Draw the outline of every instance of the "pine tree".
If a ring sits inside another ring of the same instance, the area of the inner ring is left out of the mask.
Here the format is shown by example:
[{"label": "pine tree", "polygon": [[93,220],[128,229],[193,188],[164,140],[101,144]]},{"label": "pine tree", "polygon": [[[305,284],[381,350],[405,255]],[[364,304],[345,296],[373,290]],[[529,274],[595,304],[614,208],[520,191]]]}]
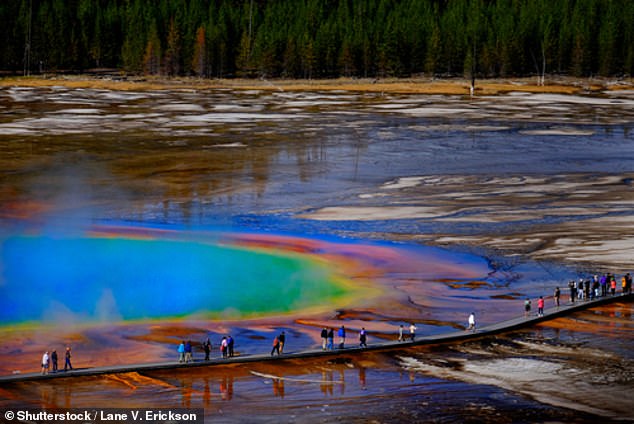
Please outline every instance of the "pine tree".
[{"label": "pine tree", "polygon": [[125,70],[134,73],[140,72],[142,68],[146,44],[146,28],[144,16],[144,8],[141,0],[135,0],[127,3],[125,14],[125,37],[123,43],[121,56],[122,56],[123,65]]},{"label": "pine tree", "polygon": [[192,70],[194,74],[200,77],[206,76],[205,75],[207,67],[206,46],[206,39],[205,28],[201,26],[198,29],[196,33],[196,38],[192,62]]},{"label": "pine tree", "polygon": [[169,31],[167,37],[165,54],[164,59],[164,73],[169,76],[175,76],[179,74],[180,70],[180,56],[181,52],[180,47],[180,34],[174,18],[170,19]]},{"label": "pine tree", "polygon": [[158,75],[161,71],[161,46],[155,21],[153,21],[150,27],[145,52],[143,59],[144,73],[151,75]]}]

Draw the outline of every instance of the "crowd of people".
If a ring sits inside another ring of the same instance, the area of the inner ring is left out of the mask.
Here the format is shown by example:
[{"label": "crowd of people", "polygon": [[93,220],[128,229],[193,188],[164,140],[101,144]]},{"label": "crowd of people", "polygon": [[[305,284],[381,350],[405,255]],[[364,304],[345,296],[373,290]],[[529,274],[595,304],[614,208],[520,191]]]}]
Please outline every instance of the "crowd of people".
[{"label": "crowd of people", "polygon": [[[47,351],[43,354],[42,359],[41,370],[41,374],[45,375],[51,372],[55,373],[59,371],[58,366],[58,355],[56,350],[52,350],[52,352]],[[67,346],[65,351],[64,358],[64,371],[73,370],[71,359],[72,355],[70,346]]]},{"label": "crowd of people", "polygon": [[[336,329],[332,328],[325,327],[321,329],[322,350],[334,350],[334,342],[335,330]],[[337,329],[338,345],[338,349],[344,349],[346,341],[347,331],[344,325],[342,325]],[[365,328],[362,328],[359,333],[360,347],[367,347],[367,334]]]},{"label": "crowd of people", "polygon": [[[573,279],[568,282],[569,296],[569,301],[572,305],[577,301],[583,301],[594,300],[601,297],[614,296],[617,294],[617,277],[613,274],[607,273],[600,276],[596,274],[588,278],[579,278],[579,281]],[[621,294],[630,294],[632,290],[632,276],[628,273],[620,278]],[[537,302],[537,316],[540,317],[544,315],[545,300],[541,295]],[[561,289],[557,286],[554,291],[553,296],[554,303],[557,308],[561,305]],[[530,298],[524,299],[524,309],[525,317],[529,317],[531,314],[532,303]]]},{"label": "crowd of people", "polygon": [[[593,300],[599,297],[604,297],[609,295],[614,296],[617,292],[617,278],[614,274],[608,273],[600,276],[596,274],[590,278],[585,279],[581,278],[577,281],[573,279],[568,282],[568,286],[570,295],[570,302],[573,303],[577,300]],[[632,287],[632,276],[628,273],[621,277],[620,282],[621,289],[623,294],[627,294],[631,293]],[[557,295],[557,306],[559,306],[559,298]],[[559,289],[557,287],[556,294]]]},{"label": "crowd of people", "polygon": [[[219,348],[222,358],[229,358],[234,357],[234,346],[235,342],[234,339],[230,334],[222,337],[221,341],[219,343]],[[193,361],[193,349],[191,341],[182,341],[177,349],[179,361],[179,363],[188,363]],[[211,340],[208,338],[199,344],[204,353],[204,361],[210,361],[211,352],[213,347]]]}]

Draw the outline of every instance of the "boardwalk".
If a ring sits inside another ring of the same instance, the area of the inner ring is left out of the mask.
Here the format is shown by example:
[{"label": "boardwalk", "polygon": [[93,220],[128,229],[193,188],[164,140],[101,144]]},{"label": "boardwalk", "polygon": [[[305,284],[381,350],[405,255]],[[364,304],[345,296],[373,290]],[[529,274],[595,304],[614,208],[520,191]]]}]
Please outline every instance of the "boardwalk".
[{"label": "boardwalk", "polygon": [[567,303],[560,306],[546,309],[542,318],[534,315],[527,318],[523,316],[478,328],[476,332],[466,331],[454,331],[442,334],[418,337],[415,342],[408,341],[404,342],[388,341],[369,344],[367,348],[354,347],[324,351],[320,349],[285,353],[280,356],[270,356],[269,354],[243,355],[225,359],[213,359],[209,361],[198,361],[186,364],[175,361],[106,366],[77,369],[66,372],[51,373],[47,375],[36,373],[17,374],[5,376],[0,376],[0,384],[4,383],[99,375],[104,374],[133,372],[193,367],[204,367],[229,364],[274,361],[289,359],[326,357],[370,351],[401,349],[413,346],[448,343],[463,342],[471,339],[485,337],[533,325],[537,323],[563,316],[572,312],[614,302],[630,302],[634,298],[634,294],[609,296],[587,301],[578,301],[574,304]]}]

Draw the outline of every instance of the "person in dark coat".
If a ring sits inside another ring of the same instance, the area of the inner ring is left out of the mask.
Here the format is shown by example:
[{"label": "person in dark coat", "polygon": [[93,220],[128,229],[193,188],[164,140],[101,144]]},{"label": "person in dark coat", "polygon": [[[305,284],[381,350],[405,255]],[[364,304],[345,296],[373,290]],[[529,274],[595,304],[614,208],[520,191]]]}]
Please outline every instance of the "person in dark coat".
[{"label": "person in dark coat", "polygon": [[185,345],[185,363],[191,362],[192,360],[192,346],[190,341],[188,340]]},{"label": "person in dark coat", "polygon": [[282,354],[283,352],[284,347],[285,343],[285,333],[286,332],[282,331],[278,338],[279,340],[279,353]]},{"label": "person in dark coat", "polygon": [[210,359],[211,345],[210,339],[207,339],[204,343],[203,341],[203,346],[202,346],[205,353],[205,355],[204,360],[207,361]]},{"label": "person in dark coat", "polygon": [[235,356],[234,355],[234,341],[233,337],[229,335],[227,341],[228,356],[231,357]]},{"label": "person in dark coat", "polygon": [[322,346],[322,350],[324,350],[324,352],[327,348],[328,330],[325,326],[321,331]]},{"label": "person in dark coat", "polygon": [[367,348],[366,339],[367,341],[367,336],[365,328],[363,327],[360,332],[359,335],[360,343],[360,347],[362,347]]},{"label": "person in dark coat", "polygon": [[64,371],[67,371],[68,369],[72,370],[73,368],[71,362],[71,358],[72,354],[71,353],[71,349],[69,345],[66,349],[65,356],[65,362]]},{"label": "person in dark coat", "polygon": [[53,350],[51,354],[52,370],[52,372],[57,372],[58,370],[58,355],[56,351],[57,350]]},{"label": "person in dark coat", "polygon": [[334,329],[332,328],[331,327],[328,331],[328,336],[327,334],[328,341],[327,346],[327,350],[333,350],[334,346]]}]

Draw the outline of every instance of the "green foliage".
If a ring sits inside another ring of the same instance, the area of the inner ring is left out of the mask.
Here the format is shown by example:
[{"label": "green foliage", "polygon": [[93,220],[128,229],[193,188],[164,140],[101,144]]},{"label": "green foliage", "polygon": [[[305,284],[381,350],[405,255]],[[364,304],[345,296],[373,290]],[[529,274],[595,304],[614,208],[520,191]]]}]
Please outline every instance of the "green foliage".
[{"label": "green foliage", "polygon": [[599,75],[631,75],[634,70],[634,2],[629,0],[241,0],[1,0],[0,5],[0,70],[15,72],[77,71],[101,67],[122,69],[128,72],[171,75],[315,78],[320,77],[401,77],[420,74],[490,77],[560,73],[580,76]]}]

